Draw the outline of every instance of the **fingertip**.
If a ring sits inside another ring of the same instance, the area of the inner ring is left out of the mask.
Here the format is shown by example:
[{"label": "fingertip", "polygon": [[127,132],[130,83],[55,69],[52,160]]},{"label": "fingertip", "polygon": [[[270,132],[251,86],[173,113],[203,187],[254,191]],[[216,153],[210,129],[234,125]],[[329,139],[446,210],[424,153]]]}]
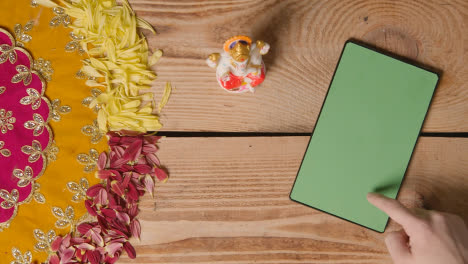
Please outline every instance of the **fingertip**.
[{"label": "fingertip", "polygon": [[374,201],[377,199],[382,198],[382,195],[377,193],[371,192],[367,194],[367,199],[370,203],[374,204]]}]

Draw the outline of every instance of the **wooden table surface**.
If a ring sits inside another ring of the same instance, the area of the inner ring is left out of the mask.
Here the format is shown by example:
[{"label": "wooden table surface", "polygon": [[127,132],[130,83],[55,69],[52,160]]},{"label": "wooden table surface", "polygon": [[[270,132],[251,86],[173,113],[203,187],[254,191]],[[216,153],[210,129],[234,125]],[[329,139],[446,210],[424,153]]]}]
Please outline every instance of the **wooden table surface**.
[{"label": "wooden table surface", "polygon": [[[393,1],[367,1],[251,0],[181,1],[129,0],[136,13],[154,25],[159,35],[148,35],[150,48],[164,50],[164,56],[155,67],[159,77],[153,88],[159,97],[165,81],[171,81],[175,89],[162,115],[166,137],[160,144],[160,159],[170,172],[170,181],[156,186],[155,199],[146,196],[141,203],[142,240],[135,243],[138,257],[134,260],[123,257],[120,263],[392,263],[382,240],[385,236],[290,201],[288,196],[309,138],[306,134],[312,131],[344,42],[352,38],[374,45],[443,73],[406,177],[399,199],[411,204],[417,192],[423,196],[425,207],[460,214],[468,223],[468,68],[466,64],[468,53],[468,1],[437,1],[415,0]],[[265,82],[252,94],[231,95],[219,88],[214,77],[215,72],[203,62],[210,53],[219,52],[225,39],[238,34],[244,34],[271,43],[271,52],[264,57],[268,72]],[[255,132],[254,136],[219,137],[218,133],[204,133],[201,138],[191,132]],[[184,137],[171,137],[173,131],[183,131]],[[388,229],[399,228],[393,222]],[[265,136],[273,131],[275,136]]]}]

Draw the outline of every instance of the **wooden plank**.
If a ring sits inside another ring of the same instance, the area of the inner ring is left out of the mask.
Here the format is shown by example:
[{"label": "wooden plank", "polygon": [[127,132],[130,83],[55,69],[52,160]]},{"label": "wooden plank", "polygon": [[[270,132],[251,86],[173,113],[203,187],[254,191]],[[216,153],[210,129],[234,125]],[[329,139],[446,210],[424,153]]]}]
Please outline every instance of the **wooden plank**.
[{"label": "wooden plank", "polygon": [[[383,241],[383,235],[290,201],[288,196],[308,141],[308,137],[243,137],[237,138],[165,138],[160,145],[160,158],[170,171],[169,181],[156,187],[154,200],[146,195],[140,203],[142,230],[142,242],[135,242],[138,257],[133,261],[124,256],[119,263],[391,263]],[[400,195],[407,202],[413,198],[415,192],[421,193],[428,207],[460,214],[468,221],[468,138],[421,138],[419,142]]]},{"label": "wooden plank", "polygon": [[[468,132],[468,70],[466,63],[468,52],[468,2],[463,0],[453,1],[421,0],[389,0],[383,1],[363,0],[357,1],[247,0],[193,1],[129,0],[137,14],[150,22],[159,31],[158,35],[147,35],[151,49],[164,49],[164,56],[155,68],[160,78],[154,85],[155,93],[161,96],[165,81],[171,81],[176,88],[162,115],[165,131],[239,131],[262,132],[311,132],[315,123],[343,45],[347,39],[354,38],[380,47],[423,64],[443,70],[443,76],[434,98],[423,132]],[[225,39],[238,34],[245,34],[257,39],[261,39],[271,44],[271,52],[264,57],[268,71],[266,81],[254,94],[231,95],[218,88],[214,71],[205,64],[205,60],[211,52],[220,52]]]}]

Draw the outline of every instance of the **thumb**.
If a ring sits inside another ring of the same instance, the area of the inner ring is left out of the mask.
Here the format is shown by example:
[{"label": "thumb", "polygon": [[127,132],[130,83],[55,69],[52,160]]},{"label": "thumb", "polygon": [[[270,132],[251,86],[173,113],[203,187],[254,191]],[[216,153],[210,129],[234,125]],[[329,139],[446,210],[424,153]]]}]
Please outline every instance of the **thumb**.
[{"label": "thumb", "polygon": [[391,256],[395,263],[407,263],[407,259],[411,256],[411,253],[408,244],[408,237],[404,231],[400,230],[401,231],[391,232],[386,236],[385,241],[389,252]]}]

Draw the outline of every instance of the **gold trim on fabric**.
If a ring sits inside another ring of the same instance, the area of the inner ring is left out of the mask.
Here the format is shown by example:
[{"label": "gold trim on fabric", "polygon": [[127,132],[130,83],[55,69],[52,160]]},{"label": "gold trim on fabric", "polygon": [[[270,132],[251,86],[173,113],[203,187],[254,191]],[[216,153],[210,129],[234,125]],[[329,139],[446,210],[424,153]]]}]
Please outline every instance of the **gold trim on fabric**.
[{"label": "gold trim on fabric", "polygon": [[42,58],[36,59],[33,63],[32,69],[36,71],[48,82],[50,82],[52,79],[52,75],[54,72],[50,61]]},{"label": "gold trim on fabric", "polygon": [[75,214],[74,209],[71,205],[67,206],[65,210],[59,207],[53,207],[52,210],[53,215],[58,219],[55,223],[55,226],[62,229],[67,227],[67,226],[71,225],[72,230],[76,222],[74,218],[75,218]]},{"label": "gold trim on fabric", "polygon": [[38,242],[35,244],[34,249],[37,251],[44,251],[50,253],[52,252],[51,245],[54,240],[57,236],[55,231],[54,230],[50,230],[46,233],[39,229],[35,229],[33,232],[35,238]]},{"label": "gold trim on fabric", "polygon": [[24,47],[24,44],[30,42],[32,39],[32,37],[26,33],[30,31],[31,31],[34,25],[34,21],[31,20],[24,25],[24,27],[20,24],[15,24],[14,28],[14,32],[16,41],[16,46],[23,47]]},{"label": "gold trim on fabric", "polygon": [[86,199],[87,196],[86,193],[89,187],[89,183],[87,179],[85,178],[81,178],[79,182],[80,183],[78,183],[71,181],[67,183],[67,188],[70,192],[74,193],[74,196],[72,197],[72,201],[76,203]]},{"label": "gold trim on fabric", "polygon": [[85,165],[84,169],[82,170],[86,173],[90,173],[96,169],[98,159],[99,155],[98,151],[95,149],[90,149],[89,152],[89,154],[81,153],[77,155],[77,160],[80,164]]},{"label": "gold trim on fabric", "polygon": [[61,114],[67,114],[71,112],[71,107],[67,105],[65,105],[61,106],[61,104],[60,99],[54,99],[51,104],[52,104],[52,108],[51,117],[55,122],[59,122],[61,119]]},{"label": "gold trim on fabric", "polygon": [[14,260],[9,263],[14,264],[31,264],[32,260],[32,254],[30,251],[26,251],[24,255],[22,254],[20,250],[14,247],[13,249],[12,247],[12,253]]},{"label": "gold trim on fabric", "polygon": [[97,144],[103,138],[104,134],[104,133],[101,132],[98,126],[97,120],[93,120],[93,124],[89,125],[86,125],[82,127],[81,132],[85,135],[91,137],[90,141],[92,142],[90,143]]}]

